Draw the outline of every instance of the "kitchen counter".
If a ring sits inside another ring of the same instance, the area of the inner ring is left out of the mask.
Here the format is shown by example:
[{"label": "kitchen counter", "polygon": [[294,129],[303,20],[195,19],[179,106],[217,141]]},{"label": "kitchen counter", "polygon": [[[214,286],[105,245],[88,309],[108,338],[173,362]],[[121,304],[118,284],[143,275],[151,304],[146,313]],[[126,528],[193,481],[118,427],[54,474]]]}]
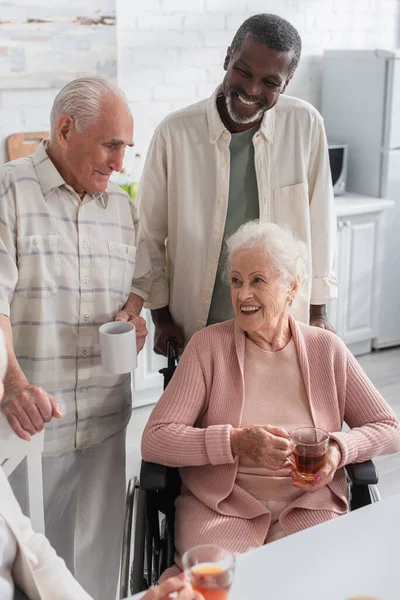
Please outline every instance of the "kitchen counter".
[{"label": "kitchen counter", "polygon": [[352,193],[346,193],[339,196],[335,196],[335,208],[337,217],[343,217],[357,215],[368,214],[382,211],[386,209],[390,209],[394,204],[394,202],[386,199]]}]

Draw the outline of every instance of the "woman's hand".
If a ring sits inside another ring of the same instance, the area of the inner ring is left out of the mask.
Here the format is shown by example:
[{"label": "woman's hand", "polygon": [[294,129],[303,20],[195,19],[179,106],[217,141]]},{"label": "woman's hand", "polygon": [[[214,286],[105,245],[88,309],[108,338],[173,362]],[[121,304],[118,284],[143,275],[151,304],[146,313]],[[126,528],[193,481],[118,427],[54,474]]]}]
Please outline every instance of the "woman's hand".
[{"label": "woman's hand", "polygon": [[240,428],[232,428],[230,434],[232,453],[238,456],[247,456],[258,466],[267,468],[271,470],[278,470],[287,465],[287,458],[292,452],[292,448],[289,434],[284,428],[267,425],[263,426],[255,425],[250,427]]},{"label": "woman's hand", "polygon": [[314,480],[308,482],[298,477],[293,467],[291,473],[293,483],[297,488],[306,492],[314,492],[331,483],[337,470],[338,465],[341,459],[341,453],[339,445],[334,441],[330,441],[326,454],[326,459],[323,466],[316,475]]},{"label": "woman's hand", "polygon": [[176,577],[172,577],[156,587],[150,588],[148,592],[142,597],[142,600],[168,600],[172,598],[171,594],[176,593],[173,597],[177,600],[204,600],[202,595],[197,592],[194,592],[190,584],[185,582],[184,578],[184,574]]}]

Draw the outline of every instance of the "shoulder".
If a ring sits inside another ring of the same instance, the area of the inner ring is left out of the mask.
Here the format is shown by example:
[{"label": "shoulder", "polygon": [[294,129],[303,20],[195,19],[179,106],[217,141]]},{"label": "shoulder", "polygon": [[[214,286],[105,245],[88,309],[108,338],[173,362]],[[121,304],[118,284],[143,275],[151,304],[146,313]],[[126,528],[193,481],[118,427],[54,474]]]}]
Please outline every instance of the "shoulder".
[{"label": "shoulder", "polygon": [[122,188],[115,182],[113,181],[109,181],[107,187],[107,192],[108,196],[112,197],[116,197],[123,198],[129,202],[130,202],[130,197],[126,191]]},{"label": "shoulder", "polygon": [[206,117],[207,113],[207,104],[210,99],[203,99],[203,100],[178,110],[170,114],[162,120],[156,130],[156,133],[164,134],[190,126],[194,122]]},{"label": "shoulder", "polygon": [[26,157],[24,158],[20,158],[6,163],[0,167],[0,185],[4,188],[9,184],[25,178],[37,178],[32,159],[32,157]]},{"label": "shoulder", "polygon": [[316,121],[322,124],[323,122],[323,118],[316,108],[307,101],[294,97],[283,94],[276,105],[276,109],[277,115],[287,113],[291,113],[300,120],[309,121]]},{"label": "shoulder", "polygon": [[296,324],[302,335],[308,351],[319,354],[320,357],[324,356],[339,357],[345,359],[349,351],[344,343],[335,333],[321,328],[303,324],[297,321]]},{"label": "shoulder", "polygon": [[194,334],[190,340],[185,351],[189,350],[196,353],[199,357],[204,355],[205,351],[209,357],[221,352],[221,348],[224,348],[224,351],[229,351],[229,347],[234,347],[234,336],[235,320],[233,319],[228,321],[206,327]]}]

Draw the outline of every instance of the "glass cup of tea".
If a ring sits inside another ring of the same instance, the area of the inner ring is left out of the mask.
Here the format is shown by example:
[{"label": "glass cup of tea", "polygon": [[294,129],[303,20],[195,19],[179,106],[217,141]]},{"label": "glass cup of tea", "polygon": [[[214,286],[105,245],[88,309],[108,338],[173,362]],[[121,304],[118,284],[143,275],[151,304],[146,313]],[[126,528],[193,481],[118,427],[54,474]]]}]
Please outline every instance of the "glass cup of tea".
[{"label": "glass cup of tea", "polygon": [[235,558],[233,554],[227,550],[217,545],[204,545],[196,546],[189,550],[183,555],[182,560],[187,579],[191,584],[194,590],[202,594],[205,600],[227,600],[229,591],[233,581],[235,568]]},{"label": "glass cup of tea", "polygon": [[294,465],[298,477],[306,481],[313,481],[316,475],[325,463],[326,454],[330,437],[328,433],[323,429],[312,427],[303,427],[292,430],[291,438],[293,449]]}]

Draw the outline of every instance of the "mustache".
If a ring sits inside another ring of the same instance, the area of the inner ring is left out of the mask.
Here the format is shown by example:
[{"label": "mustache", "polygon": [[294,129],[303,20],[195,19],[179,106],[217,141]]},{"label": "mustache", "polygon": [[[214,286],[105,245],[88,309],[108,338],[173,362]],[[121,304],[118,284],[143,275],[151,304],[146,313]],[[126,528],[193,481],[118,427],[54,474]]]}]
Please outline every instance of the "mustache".
[{"label": "mustache", "polygon": [[231,96],[234,94],[240,94],[244,99],[249,101],[250,102],[257,102],[263,108],[268,106],[268,102],[263,98],[253,96],[249,96],[244,90],[244,89],[239,87],[233,86],[231,86],[228,90],[227,94],[229,95],[227,96]]}]

